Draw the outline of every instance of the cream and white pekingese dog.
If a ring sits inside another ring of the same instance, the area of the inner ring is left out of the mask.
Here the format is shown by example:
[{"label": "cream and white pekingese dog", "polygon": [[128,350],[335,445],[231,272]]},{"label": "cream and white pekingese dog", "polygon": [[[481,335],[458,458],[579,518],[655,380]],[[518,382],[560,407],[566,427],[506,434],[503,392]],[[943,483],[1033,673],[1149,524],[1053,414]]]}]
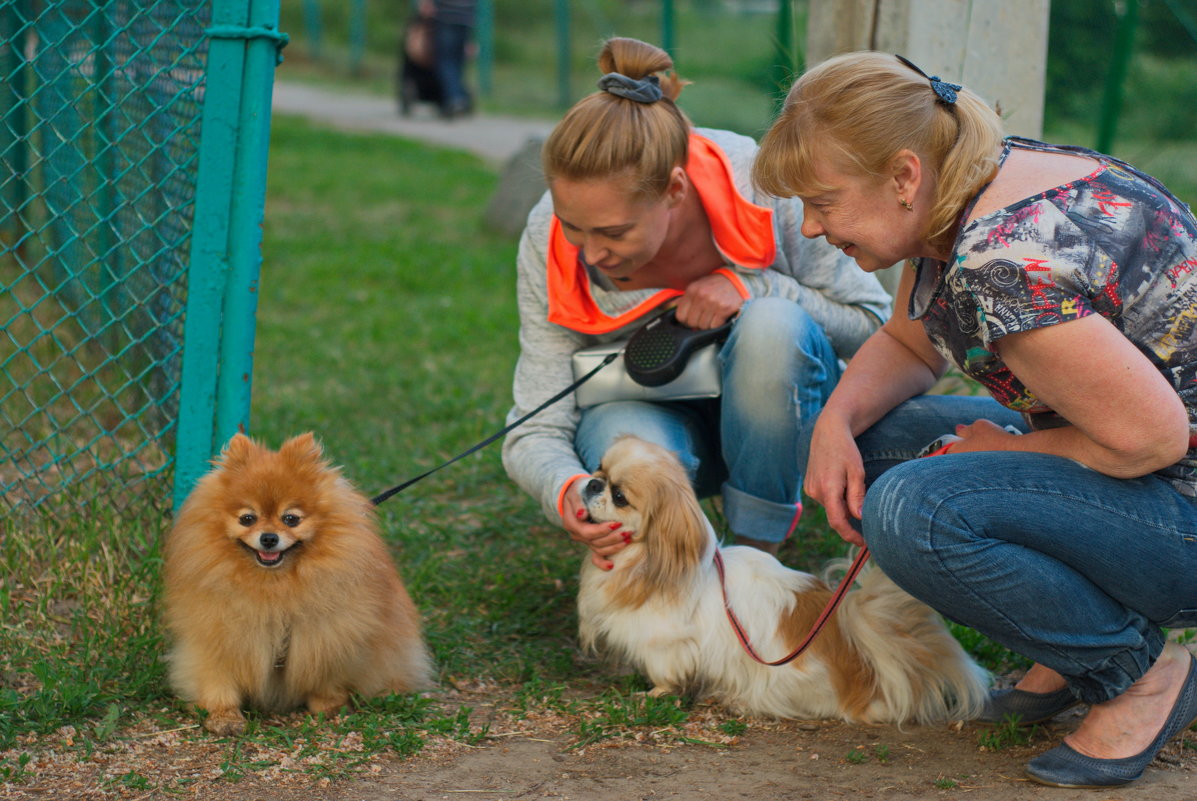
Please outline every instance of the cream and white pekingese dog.
[{"label": "cream and white pekingese dog", "polygon": [[[691,693],[712,698],[738,714],[797,719],[835,718],[862,723],[938,722],[976,717],[986,698],[988,677],[953,638],[938,614],[900,589],[877,568],[869,566],[807,650],[792,663],[770,667],[753,660],[742,647],[728,619],[714,558],[718,543],[678,460],[667,450],[633,437],[622,437],[605,454],[599,471],[581,489],[582,499],[593,522],[619,521],[634,534],[630,544],[610,558],[615,568],[605,572],[585,559],[578,601],[580,637],[584,646],[616,657],[642,672],[653,684],[651,695]],[[785,567],[773,557],[749,546],[723,547],[728,600],[757,653],[765,660],[780,660],[800,644],[833,592],[817,577]]]}]

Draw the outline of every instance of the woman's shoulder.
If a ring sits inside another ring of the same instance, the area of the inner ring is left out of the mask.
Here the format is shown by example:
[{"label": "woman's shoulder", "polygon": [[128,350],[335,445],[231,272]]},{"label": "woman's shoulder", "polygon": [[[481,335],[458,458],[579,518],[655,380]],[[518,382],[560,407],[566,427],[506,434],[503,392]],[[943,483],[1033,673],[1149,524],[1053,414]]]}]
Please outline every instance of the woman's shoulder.
[{"label": "woman's shoulder", "polygon": [[1105,166],[1095,153],[1015,146],[1011,148],[996,176],[979,196],[968,216],[970,222],[1042,196],[1046,193],[1092,177],[1104,170]]},{"label": "woman's shoulder", "polygon": [[753,158],[758,148],[755,140],[750,136],[723,129],[696,127],[694,133],[715,144],[728,158],[733,160]]}]

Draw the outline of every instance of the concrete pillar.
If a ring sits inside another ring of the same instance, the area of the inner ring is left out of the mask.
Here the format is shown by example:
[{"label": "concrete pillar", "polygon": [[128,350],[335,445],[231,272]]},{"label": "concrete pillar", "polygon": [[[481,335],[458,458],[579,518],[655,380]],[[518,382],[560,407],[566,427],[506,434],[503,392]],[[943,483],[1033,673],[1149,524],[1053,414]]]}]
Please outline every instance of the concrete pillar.
[{"label": "concrete pillar", "polygon": [[[1035,138],[1042,136],[1043,108],[1050,0],[828,0],[810,0],[806,50],[808,67],[839,53],[865,49],[902,54],[930,74],[951,82],[963,84],[999,109],[1007,133]],[[890,291],[897,285],[898,271],[892,268],[878,275]]]},{"label": "concrete pillar", "polygon": [[1038,138],[1042,133],[1044,84],[1046,69],[1049,0],[841,0],[811,0],[807,33],[807,62],[809,66],[841,52],[868,49],[902,54],[931,74],[964,84],[1000,109],[1008,133]]}]

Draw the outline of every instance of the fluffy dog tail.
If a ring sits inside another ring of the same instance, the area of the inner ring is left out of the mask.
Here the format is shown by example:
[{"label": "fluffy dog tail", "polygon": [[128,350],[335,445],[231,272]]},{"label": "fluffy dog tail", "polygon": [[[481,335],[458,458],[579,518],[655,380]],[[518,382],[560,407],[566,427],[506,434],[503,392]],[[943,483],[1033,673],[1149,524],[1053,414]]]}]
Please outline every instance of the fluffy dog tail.
[{"label": "fluffy dog tail", "polygon": [[864,715],[866,719],[929,723],[972,719],[979,714],[987,697],[989,677],[985,670],[975,663],[951,634],[939,614],[901,589],[876,566],[870,565],[863,570],[858,579],[859,586],[847,595],[836,615],[844,638],[863,660],[876,685],[875,699]]}]

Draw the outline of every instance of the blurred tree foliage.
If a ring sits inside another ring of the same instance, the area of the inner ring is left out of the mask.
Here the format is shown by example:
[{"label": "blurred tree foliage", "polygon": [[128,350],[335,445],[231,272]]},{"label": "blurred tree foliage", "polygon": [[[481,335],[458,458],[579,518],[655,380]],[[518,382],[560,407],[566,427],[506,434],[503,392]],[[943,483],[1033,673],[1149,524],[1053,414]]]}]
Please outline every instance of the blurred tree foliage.
[{"label": "blurred tree foliage", "polygon": [[1197,126],[1197,43],[1197,32],[1188,27],[1197,17],[1197,4],[1190,0],[1051,0],[1045,114],[1047,127],[1071,122],[1095,129],[1115,46],[1121,11],[1127,2],[1139,2],[1139,16],[1134,53],[1125,85],[1119,132],[1161,140],[1193,139]]}]

